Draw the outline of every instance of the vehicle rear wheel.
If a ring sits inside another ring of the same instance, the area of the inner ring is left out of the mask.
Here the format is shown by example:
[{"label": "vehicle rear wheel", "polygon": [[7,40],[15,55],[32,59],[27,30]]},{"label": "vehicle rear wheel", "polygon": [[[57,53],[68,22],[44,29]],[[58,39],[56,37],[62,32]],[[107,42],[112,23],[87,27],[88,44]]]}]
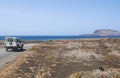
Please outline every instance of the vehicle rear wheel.
[{"label": "vehicle rear wheel", "polygon": [[21,47],[21,50],[23,50],[23,47]]},{"label": "vehicle rear wheel", "polygon": [[23,50],[23,44],[21,47],[21,50]]}]

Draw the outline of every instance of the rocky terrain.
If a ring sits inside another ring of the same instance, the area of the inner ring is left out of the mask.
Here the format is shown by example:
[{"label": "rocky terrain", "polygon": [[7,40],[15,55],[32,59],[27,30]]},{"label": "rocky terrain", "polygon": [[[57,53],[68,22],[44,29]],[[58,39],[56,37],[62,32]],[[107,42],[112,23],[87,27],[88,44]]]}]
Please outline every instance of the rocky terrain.
[{"label": "rocky terrain", "polygon": [[44,42],[40,42],[39,45],[33,47],[27,52],[23,54],[25,55],[20,56],[18,60],[13,64],[4,70],[0,73],[0,78],[120,78],[120,39],[83,39],[81,40],[59,40]]}]

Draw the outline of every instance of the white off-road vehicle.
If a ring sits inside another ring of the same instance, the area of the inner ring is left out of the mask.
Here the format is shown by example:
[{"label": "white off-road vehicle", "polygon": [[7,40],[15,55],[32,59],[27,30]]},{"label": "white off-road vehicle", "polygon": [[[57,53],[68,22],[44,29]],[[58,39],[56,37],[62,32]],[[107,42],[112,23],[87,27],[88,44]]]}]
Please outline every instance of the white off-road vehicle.
[{"label": "white off-road vehicle", "polygon": [[15,51],[23,50],[24,43],[23,45],[23,43],[19,38],[15,37],[5,37],[4,46],[7,52],[9,48],[10,49],[13,49]]}]

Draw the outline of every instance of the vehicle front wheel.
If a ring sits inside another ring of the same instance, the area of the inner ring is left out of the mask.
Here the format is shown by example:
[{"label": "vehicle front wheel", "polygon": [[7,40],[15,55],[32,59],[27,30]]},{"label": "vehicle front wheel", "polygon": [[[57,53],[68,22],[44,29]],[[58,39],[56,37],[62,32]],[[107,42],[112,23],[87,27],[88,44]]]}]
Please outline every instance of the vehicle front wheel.
[{"label": "vehicle front wheel", "polygon": [[17,47],[14,47],[14,51],[17,51]]},{"label": "vehicle front wheel", "polygon": [[8,48],[5,48],[6,51],[8,51]]}]

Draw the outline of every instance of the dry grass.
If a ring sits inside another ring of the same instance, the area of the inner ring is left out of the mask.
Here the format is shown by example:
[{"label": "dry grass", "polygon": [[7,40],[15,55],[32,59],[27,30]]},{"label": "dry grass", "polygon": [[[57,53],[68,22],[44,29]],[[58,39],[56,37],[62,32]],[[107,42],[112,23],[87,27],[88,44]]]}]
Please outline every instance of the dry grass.
[{"label": "dry grass", "polygon": [[104,56],[103,55],[103,60],[106,61],[112,61],[117,59],[117,56],[113,54],[108,54]]},{"label": "dry grass", "polygon": [[88,71],[84,72],[85,71],[75,73],[70,75],[68,78],[120,78],[120,72],[116,71],[104,71],[96,70],[94,71],[90,72],[92,71]]},{"label": "dry grass", "polygon": [[[119,66],[120,61],[119,63],[120,60],[118,59],[120,56],[119,57],[120,52],[118,48],[118,41],[109,39],[104,39],[94,40],[90,39],[92,40],[75,40],[67,41],[69,40],[58,41],[44,42],[42,43],[41,41],[40,45],[32,47],[29,51],[33,54],[26,54],[24,59],[26,59],[23,64],[18,68],[20,69],[16,69],[14,73],[9,76],[8,78],[16,78],[21,76],[23,78],[120,78],[120,70],[112,70],[108,69],[104,71],[102,71],[96,70],[95,69],[99,66],[96,65],[103,66],[107,65],[108,67],[118,69],[120,65]],[[116,63],[114,65],[110,64],[112,63]],[[94,70],[95,70],[95,71],[91,71]],[[34,73],[34,77],[33,75]],[[79,71],[81,72],[78,72]]]},{"label": "dry grass", "polygon": [[46,58],[45,59],[49,61],[53,61],[55,59],[52,55],[48,55],[44,57]]}]

